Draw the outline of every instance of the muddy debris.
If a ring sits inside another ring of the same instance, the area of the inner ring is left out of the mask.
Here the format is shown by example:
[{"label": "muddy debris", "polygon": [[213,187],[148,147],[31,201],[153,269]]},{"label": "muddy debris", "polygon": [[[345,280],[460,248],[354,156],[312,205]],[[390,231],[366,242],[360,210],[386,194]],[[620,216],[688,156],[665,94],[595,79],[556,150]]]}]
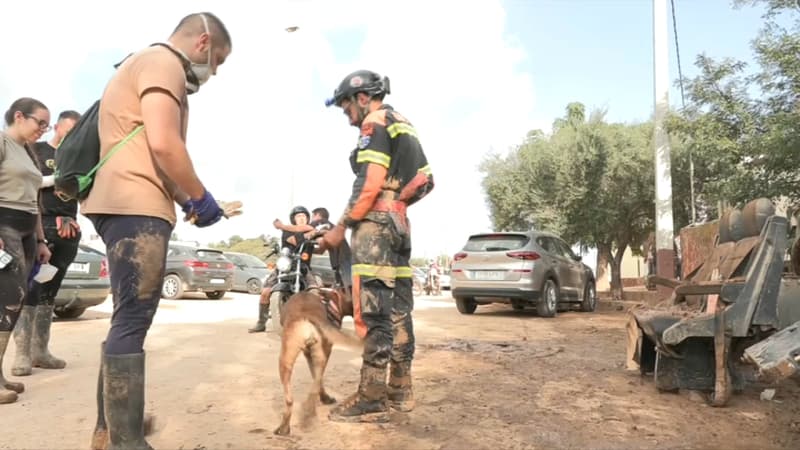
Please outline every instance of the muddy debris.
[{"label": "muddy debris", "polygon": [[459,339],[455,339],[449,342],[432,344],[422,344],[418,346],[430,350],[434,350],[483,353],[508,352],[515,352],[521,350],[522,347],[518,344],[506,341],[494,342]]}]

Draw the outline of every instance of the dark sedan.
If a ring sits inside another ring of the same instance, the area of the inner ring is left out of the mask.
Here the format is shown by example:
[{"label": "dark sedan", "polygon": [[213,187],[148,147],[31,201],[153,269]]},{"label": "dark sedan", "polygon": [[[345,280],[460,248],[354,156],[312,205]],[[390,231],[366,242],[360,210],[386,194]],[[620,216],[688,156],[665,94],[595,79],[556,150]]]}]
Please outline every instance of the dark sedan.
[{"label": "dark sedan", "polygon": [[110,291],[110,285],[107,261],[105,254],[88,246],[80,245],[75,260],[68,268],[61,286],[56,296],[54,313],[59,318],[76,318],[82,315],[87,308],[101,304],[105,301]]}]

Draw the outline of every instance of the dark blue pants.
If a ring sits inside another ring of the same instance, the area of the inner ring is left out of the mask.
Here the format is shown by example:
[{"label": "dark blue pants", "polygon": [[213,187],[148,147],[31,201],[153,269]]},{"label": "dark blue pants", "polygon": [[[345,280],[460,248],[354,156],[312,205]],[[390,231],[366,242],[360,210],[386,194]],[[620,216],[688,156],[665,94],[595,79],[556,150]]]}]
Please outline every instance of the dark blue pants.
[{"label": "dark blue pants", "polygon": [[111,320],[111,327],[107,336],[104,350],[106,354],[127,354],[143,352],[143,344],[159,303],[165,267],[168,244],[173,228],[169,222],[159,218],[140,216],[104,215],[91,215],[89,217],[106,245],[114,307]]}]

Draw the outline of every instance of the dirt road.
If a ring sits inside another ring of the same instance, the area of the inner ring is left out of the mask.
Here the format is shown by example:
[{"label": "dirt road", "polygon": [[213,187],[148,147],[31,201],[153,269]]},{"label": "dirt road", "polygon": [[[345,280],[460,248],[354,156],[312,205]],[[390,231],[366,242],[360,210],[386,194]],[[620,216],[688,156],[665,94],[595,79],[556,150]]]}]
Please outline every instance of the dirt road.
[{"label": "dirt road", "polygon": [[[591,314],[572,312],[542,320],[532,312],[517,313],[501,306],[481,307],[474,316],[460,316],[449,298],[420,298],[416,310],[417,358],[414,370],[418,407],[412,414],[394,414],[389,425],[338,424],[326,421],[328,407],[319,406],[317,423],[301,429],[296,413],[291,438],[273,437],[272,430],[278,425],[283,399],[277,368],[278,340],[268,333],[247,334],[256,314],[256,297],[229,293],[223,301],[197,300],[163,301],[147,342],[147,409],[157,414],[156,432],[149,440],[156,449],[528,449],[573,448],[632,449],[659,448],[745,449],[800,448],[800,388],[781,384],[774,401],[761,401],[757,389],[735,396],[727,408],[716,409],[687,394],[658,394],[650,381],[624,371],[624,312],[606,310]],[[0,449],[87,449],[95,418],[95,390],[100,343],[107,330],[110,307],[109,301],[77,320],[56,322],[53,331],[53,353],[68,360],[65,371],[36,370],[32,376],[12,379],[25,382],[27,390],[16,404],[0,406]],[[356,388],[360,355],[336,348],[325,377],[328,391],[342,400]],[[306,364],[299,360],[294,375],[298,411],[310,382]],[[9,375],[15,349],[11,345],[3,366]]]}]

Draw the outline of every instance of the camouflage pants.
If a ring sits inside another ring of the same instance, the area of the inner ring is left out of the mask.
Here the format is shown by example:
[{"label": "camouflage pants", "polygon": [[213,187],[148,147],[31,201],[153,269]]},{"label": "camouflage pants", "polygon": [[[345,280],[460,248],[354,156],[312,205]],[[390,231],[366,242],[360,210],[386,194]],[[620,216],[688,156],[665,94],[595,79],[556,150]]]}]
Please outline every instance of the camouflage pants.
[{"label": "camouflage pants", "polygon": [[353,263],[352,267],[353,281],[354,316],[356,331],[366,341],[362,357],[365,364],[379,368],[385,368],[390,360],[396,363],[413,360],[415,345],[412,317],[413,303],[411,270],[409,264],[411,250],[408,238],[389,220],[381,220],[380,215],[377,220],[363,220],[354,227],[351,240]]}]

